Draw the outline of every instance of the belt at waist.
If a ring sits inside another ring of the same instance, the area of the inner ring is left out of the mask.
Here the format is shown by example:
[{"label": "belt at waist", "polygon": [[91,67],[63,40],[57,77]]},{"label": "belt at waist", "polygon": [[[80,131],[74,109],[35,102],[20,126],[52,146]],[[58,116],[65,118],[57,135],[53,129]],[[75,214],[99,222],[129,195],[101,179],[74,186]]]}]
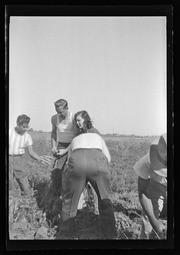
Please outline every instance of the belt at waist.
[{"label": "belt at waist", "polygon": [[13,154],[8,156],[13,157],[18,157],[24,155],[24,154],[15,155]]},{"label": "belt at waist", "polygon": [[59,148],[67,148],[70,144],[71,143],[67,143],[61,142],[59,141],[57,145]]},{"label": "belt at waist", "polygon": [[73,152],[79,150],[97,150],[102,152],[102,150],[98,148],[77,148],[73,149]]}]

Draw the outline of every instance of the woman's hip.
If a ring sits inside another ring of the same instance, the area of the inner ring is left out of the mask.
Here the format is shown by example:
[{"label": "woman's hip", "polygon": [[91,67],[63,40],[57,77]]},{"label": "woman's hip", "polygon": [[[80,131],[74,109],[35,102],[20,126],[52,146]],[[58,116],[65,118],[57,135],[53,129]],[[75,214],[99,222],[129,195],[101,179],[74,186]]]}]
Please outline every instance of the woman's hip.
[{"label": "woman's hip", "polygon": [[68,162],[69,167],[72,169],[76,170],[80,170],[88,172],[92,172],[107,171],[107,160],[105,156],[100,149],[78,149],[73,151],[71,156]]}]

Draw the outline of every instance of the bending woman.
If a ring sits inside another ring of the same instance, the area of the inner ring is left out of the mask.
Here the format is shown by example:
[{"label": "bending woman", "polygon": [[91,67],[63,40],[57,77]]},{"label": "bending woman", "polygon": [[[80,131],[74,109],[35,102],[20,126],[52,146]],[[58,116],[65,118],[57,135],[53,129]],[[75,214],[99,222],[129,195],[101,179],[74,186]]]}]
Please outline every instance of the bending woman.
[{"label": "bending woman", "polygon": [[98,207],[100,215],[104,237],[108,239],[114,239],[116,236],[116,230],[115,221],[112,203],[109,196],[110,192],[110,184],[108,176],[109,175],[108,168],[108,163],[110,163],[111,158],[107,147],[104,140],[99,134],[90,132],[96,130],[92,125],[92,123],[88,113],[86,111],[82,111],[75,114],[75,120],[79,128],[80,132],[78,136],[74,138],[70,145],[68,152],[68,167],[64,173],[63,171],[63,182],[62,190],[63,198],[61,219],[60,228],[60,232],[59,239],[64,235],[68,235],[71,233],[73,226],[75,217],[77,212],[77,208],[80,196],[85,187],[89,181],[96,193],[98,198]]}]

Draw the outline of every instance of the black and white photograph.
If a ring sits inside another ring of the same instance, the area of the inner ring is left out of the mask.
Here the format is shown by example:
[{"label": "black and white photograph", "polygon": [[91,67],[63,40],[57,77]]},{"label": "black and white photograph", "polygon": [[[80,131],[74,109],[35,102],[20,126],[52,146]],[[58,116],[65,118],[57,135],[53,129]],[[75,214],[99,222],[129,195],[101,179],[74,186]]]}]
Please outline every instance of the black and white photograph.
[{"label": "black and white photograph", "polygon": [[[6,196],[7,200],[7,241],[51,241],[50,243],[62,244],[68,248],[68,241],[79,244],[82,240],[103,241],[106,245],[112,240],[116,247],[121,248],[121,242],[126,243],[133,241],[133,249],[141,241],[145,242],[148,248],[156,247],[159,242],[159,248],[172,247],[174,233],[173,224],[173,170],[172,145],[173,141],[172,100],[172,30],[172,6],[156,6],[153,13],[151,6],[147,6],[138,13],[129,7],[120,8],[119,14],[107,11],[92,13],[84,10],[93,10],[93,6],[83,8],[80,13],[62,12],[64,6],[44,6],[38,7],[24,6],[20,12],[22,6],[5,6],[5,26],[6,52],[5,66],[7,94],[7,142]],[[112,11],[117,7],[112,6]]]}]

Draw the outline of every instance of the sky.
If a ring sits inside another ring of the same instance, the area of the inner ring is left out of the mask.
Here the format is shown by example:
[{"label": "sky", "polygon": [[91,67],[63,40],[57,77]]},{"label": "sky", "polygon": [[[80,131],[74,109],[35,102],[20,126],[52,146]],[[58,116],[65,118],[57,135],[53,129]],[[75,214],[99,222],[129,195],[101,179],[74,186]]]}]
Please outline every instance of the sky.
[{"label": "sky", "polygon": [[54,102],[62,97],[69,102],[69,110],[75,113],[81,110],[86,110],[92,119],[95,127],[103,134],[110,133],[144,135],[159,135],[166,132],[167,122],[167,76],[166,63],[167,59],[166,52],[166,16],[122,17],[76,17],[35,17],[11,16],[9,30],[9,126],[15,126],[17,117],[21,114],[26,114],[31,118],[30,127],[34,130],[51,131],[51,116],[55,114]]}]

